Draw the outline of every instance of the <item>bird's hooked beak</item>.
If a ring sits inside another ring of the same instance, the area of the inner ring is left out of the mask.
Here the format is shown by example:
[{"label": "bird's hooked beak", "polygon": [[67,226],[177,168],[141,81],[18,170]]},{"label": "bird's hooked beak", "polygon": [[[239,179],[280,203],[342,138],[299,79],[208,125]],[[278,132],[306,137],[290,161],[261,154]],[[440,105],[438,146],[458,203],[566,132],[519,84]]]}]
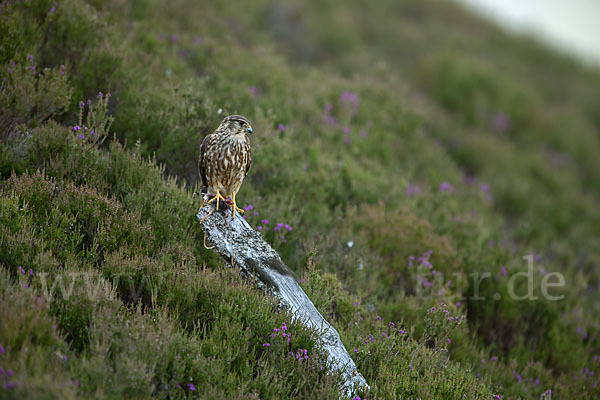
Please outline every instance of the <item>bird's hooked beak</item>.
[{"label": "bird's hooked beak", "polygon": [[252,134],[253,130],[251,126],[248,126],[246,129],[249,134]]}]

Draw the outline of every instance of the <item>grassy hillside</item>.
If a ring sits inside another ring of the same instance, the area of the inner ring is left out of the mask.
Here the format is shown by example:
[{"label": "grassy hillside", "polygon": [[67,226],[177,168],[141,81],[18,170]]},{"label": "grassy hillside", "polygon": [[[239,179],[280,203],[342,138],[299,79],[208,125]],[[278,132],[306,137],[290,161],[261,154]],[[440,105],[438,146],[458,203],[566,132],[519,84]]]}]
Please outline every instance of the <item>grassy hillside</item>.
[{"label": "grassy hillside", "polygon": [[[228,114],[243,114],[253,122],[253,167],[237,198],[252,223],[299,276],[308,295],[337,330],[372,391],[355,395],[363,399],[590,399],[599,397],[600,351],[600,271],[600,72],[555,54],[528,39],[511,37],[447,1],[381,0],[368,7],[356,0],[279,2],[191,1],[3,0],[0,7],[0,398],[299,398],[337,398],[337,385],[310,333],[202,245],[203,233],[194,215],[201,204],[196,166],[200,142]],[[529,273],[533,299],[518,300],[530,290],[522,273]]]}]

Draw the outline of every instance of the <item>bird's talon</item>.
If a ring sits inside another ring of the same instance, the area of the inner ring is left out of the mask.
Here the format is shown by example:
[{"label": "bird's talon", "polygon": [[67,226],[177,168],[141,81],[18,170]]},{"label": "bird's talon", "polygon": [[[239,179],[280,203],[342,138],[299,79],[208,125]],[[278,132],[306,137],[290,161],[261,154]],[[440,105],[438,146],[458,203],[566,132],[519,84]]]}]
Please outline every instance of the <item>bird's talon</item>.
[{"label": "bird's talon", "polygon": [[225,198],[221,195],[219,191],[218,190],[216,195],[209,194],[209,196],[214,196],[205,204],[209,204],[212,202],[216,200],[216,209],[218,212],[219,208],[219,201],[221,200],[225,202]]}]

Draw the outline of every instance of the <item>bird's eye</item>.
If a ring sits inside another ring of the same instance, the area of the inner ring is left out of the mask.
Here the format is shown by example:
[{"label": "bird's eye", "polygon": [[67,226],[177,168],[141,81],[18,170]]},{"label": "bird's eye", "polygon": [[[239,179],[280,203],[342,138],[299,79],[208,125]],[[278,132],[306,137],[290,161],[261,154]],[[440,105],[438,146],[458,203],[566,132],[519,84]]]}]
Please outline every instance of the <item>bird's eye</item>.
[{"label": "bird's eye", "polygon": [[243,128],[246,124],[246,122],[244,121],[240,121],[240,124]]}]

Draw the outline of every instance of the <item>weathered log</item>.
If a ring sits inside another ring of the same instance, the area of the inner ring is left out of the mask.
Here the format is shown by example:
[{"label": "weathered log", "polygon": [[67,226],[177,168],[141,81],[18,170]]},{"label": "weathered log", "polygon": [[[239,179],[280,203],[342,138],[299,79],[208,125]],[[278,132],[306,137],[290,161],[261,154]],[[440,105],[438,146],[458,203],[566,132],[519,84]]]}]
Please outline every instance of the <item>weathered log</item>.
[{"label": "weathered log", "polygon": [[279,303],[304,325],[316,332],[318,336],[317,342],[327,355],[329,367],[333,370],[340,371],[343,378],[340,389],[341,395],[351,397],[359,386],[367,390],[369,386],[362,375],[356,371],[356,366],[344,346],[337,331],[325,319],[316,308],[300,286],[296,276],[282,261],[277,252],[238,214],[231,221],[231,210],[216,212],[212,204],[199,209],[197,216],[202,224],[207,240],[228,264],[237,266],[243,275],[256,278],[257,283],[264,289],[279,300]]}]

